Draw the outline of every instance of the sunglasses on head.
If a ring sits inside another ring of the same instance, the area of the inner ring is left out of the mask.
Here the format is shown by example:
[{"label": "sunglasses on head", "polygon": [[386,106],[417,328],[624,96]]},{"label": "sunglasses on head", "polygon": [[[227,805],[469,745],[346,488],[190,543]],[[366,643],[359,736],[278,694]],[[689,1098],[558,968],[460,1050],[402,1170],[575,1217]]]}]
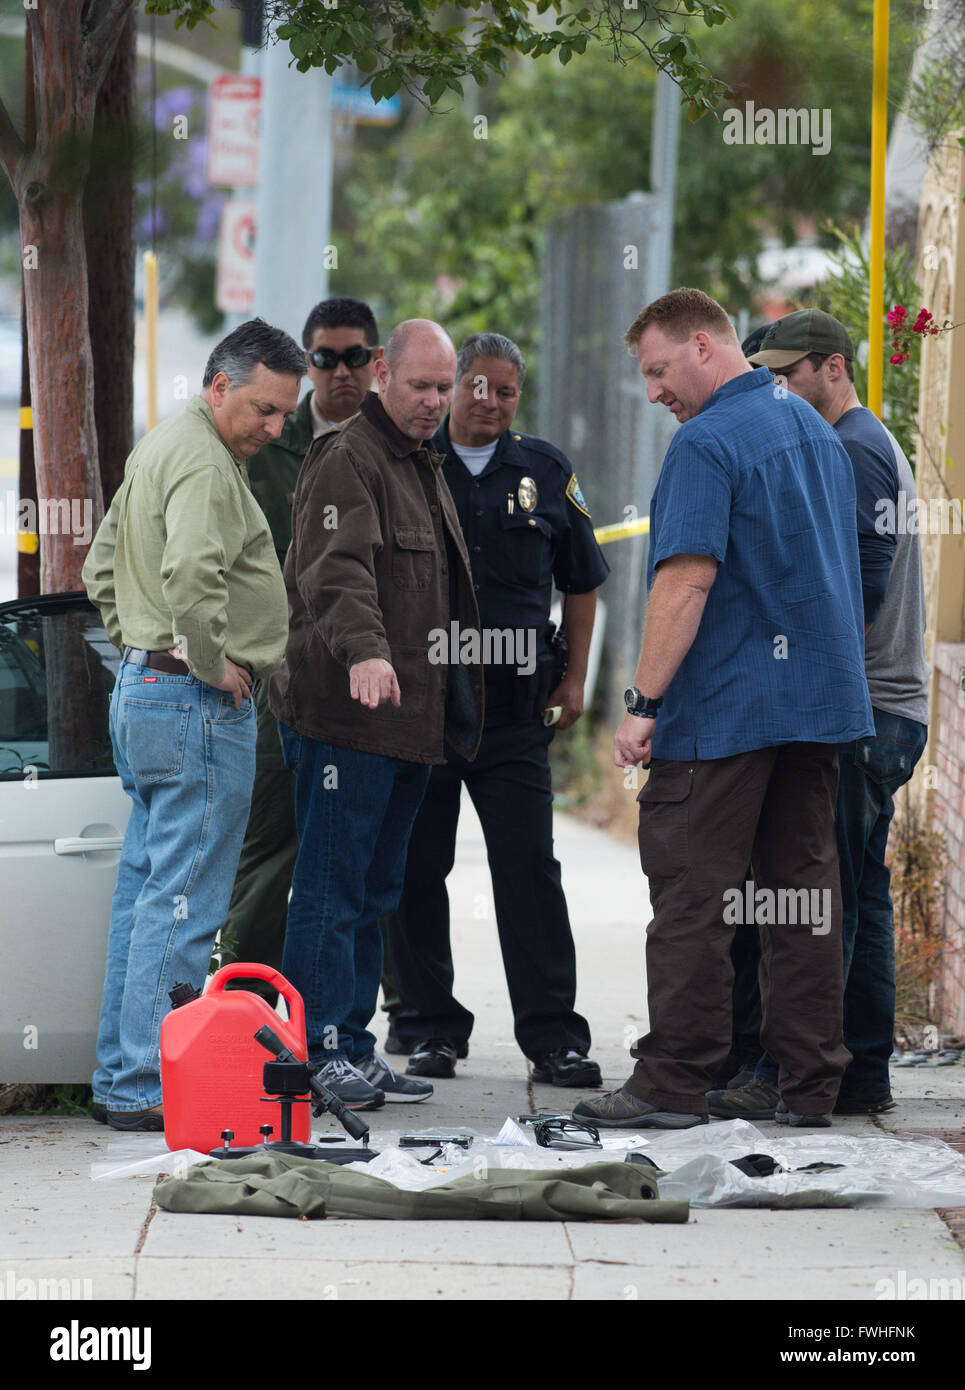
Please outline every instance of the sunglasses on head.
[{"label": "sunglasses on head", "polygon": [[338,352],[324,347],[307,353],[309,359],[316,368],[330,370],[335,369],[341,361],[348,368],[358,368],[369,364],[376,349],[357,344],[342,352]]}]

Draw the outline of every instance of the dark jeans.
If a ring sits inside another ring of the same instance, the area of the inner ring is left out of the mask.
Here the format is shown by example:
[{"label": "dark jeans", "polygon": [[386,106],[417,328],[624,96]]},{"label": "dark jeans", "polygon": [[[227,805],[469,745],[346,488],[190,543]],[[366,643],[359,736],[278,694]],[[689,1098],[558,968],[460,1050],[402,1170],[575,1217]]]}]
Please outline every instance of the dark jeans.
[{"label": "dark jeans", "polygon": [[831,1109],[849,1056],[842,1041],[841,902],[833,824],[838,758],[834,746],[796,742],[721,759],[686,762],[654,759],[648,784],[640,794],[639,844],[642,867],[648,879],[654,914],[647,936],[647,971],[650,1032],[630,1050],[637,1064],[624,1089],[665,1111],[706,1113],[706,1093],[731,1044],[733,967],[730,952],[738,912],[728,910],[728,901],[744,893],[748,862],[753,868],[756,887],[770,894],[802,893],[821,907],[813,922],[789,913],[761,928],[762,1037],[781,1063],[781,1086],[791,1108],[806,1115]]},{"label": "dark jeans", "polygon": [[429,766],[329,745],[299,734],[280,723],[284,755],[296,773],[296,817],[300,846],[293,877],[282,967],[283,973],[304,998],[309,1059],[326,1061],[341,1057],[356,1065],[372,1053],[376,1039],[366,1028],[375,1011],[382,965],[382,945],[378,920],[394,911],[401,895],[409,835],[429,778]]},{"label": "dark jeans", "polygon": [[[837,802],[837,840],[842,888],[845,1043],[853,1057],[842,1081],[842,1095],[879,1100],[891,1094],[888,1062],[893,1046],[895,1001],[894,920],[885,855],[894,808],[893,795],[910,778],[926,744],[927,727],[917,722],[873,708],[877,736],[839,745],[840,780]],[[766,1052],[757,1067],[757,1076],[774,1084],[778,1070]]]}]

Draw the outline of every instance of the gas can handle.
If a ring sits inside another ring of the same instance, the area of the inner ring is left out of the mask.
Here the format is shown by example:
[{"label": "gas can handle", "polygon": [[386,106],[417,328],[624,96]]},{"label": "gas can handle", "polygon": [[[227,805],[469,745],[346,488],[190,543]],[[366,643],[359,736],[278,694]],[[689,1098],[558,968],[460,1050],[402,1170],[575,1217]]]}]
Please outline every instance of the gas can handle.
[{"label": "gas can handle", "polygon": [[206,993],[223,992],[227,983],[235,978],[260,979],[271,985],[285,999],[289,1015],[289,1024],[301,1038],[305,1036],[305,1014],[302,996],[280,971],[259,962],[233,962],[220,968],[211,978]]}]

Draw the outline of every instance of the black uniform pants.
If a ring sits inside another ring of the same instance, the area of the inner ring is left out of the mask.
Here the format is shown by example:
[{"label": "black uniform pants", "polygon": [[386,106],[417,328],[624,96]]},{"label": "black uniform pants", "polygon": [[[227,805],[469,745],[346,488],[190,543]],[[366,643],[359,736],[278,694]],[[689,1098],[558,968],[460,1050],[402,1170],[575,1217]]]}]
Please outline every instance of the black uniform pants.
[{"label": "black uniform pants", "polygon": [[482,826],[491,870],[497,927],[514,1017],[516,1042],[531,1059],[563,1047],[589,1048],[590,1034],[586,1021],[574,1011],[576,984],[574,947],[558,862],[553,856],[551,776],[547,753],[552,734],[537,718],[513,719],[508,711],[497,710],[488,715],[479,752],[471,764],[447,750],[448,764],[434,768],[410,838],[403,895],[398,913],[389,920],[388,938],[402,1005],[394,1024],[401,1043],[410,1048],[425,1039],[440,1037],[457,1044],[469,1039],[475,1016],[454,998],[449,903],[445,880],[453,865],[462,782],[466,783]]}]

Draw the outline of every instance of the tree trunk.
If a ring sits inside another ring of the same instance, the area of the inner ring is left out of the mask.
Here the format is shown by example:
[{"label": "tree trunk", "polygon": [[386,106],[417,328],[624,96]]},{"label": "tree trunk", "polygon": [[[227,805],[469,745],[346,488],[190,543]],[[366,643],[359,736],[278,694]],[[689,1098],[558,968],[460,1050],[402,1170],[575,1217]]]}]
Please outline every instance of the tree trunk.
[{"label": "tree trunk", "polygon": [[109,0],[60,0],[56,14],[46,6],[27,11],[33,65],[34,139],[24,145],[9,128],[4,130],[4,162],[18,199],[30,368],[41,554],[40,575],[42,591],[82,588],[81,571],[90,536],[103,514],[93,403],[93,368],[88,321],[87,271],[84,238],[83,196],[89,165],[96,96],[117,38],[117,28],[105,44],[104,20],[124,21]]},{"label": "tree trunk", "polygon": [[133,370],[135,323],[134,287],[135,265],[133,168],[134,164],[134,108],[135,30],[133,13],[128,15],[97,103],[91,155],[91,169],[84,196],[84,212],[89,303],[88,312],[94,376],[94,408],[99,468],[105,507],[110,501],[122,481],[125,462],[133,446]]},{"label": "tree trunk", "polygon": [[[25,428],[21,417],[19,440],[19,500],[36,502],[37,492],[32,428]],[[29,597],[40,593],[40,559],[39,548],[31,550],[32,541],[21,541],[18,535],[18,572],[17,593],[20,598]],[[29,368],[27,357],[27,332],[25,306],[21,308],[22,341],[21,388],[21,410],[29,409],[31,404]]]},{"label": "tree trunk", "polygon": [[[32,422],[29,429],[24,427],[24,411],[31,407],[30,379],[24,277],[21,273],[21,413],[19,439],[19,498],[37,504],[37,490]],[[21,541],[18,537],[18,597],[24,598],[40,593],[40,563],[39,538]],[[31,31],[28,25],[25,36],[25,61],[24,84],[25,100],[24,139],[27,147],[32,147],[36,138],[32,41]],[[35,543],[36,549],[28,548]]]},{"label": "tree trunk", "polygon": [[59,0],[26,9],[32,61],[35,139],[20,138],[6,109],[0,102],[0,158],[14,188],[19,208],[33,413],[41,559],[41,591],[80,589],[83,560],[92,534],[104,512],[97,457],[83,208],[97,97],[134,0]]},{"label": "tree trunk", "polygon": [[24,166],[34,166],[18,188],[20,211],[38,491],[38,527],[41,537],[41,592],[82,589],[81,570],[91,537],[103,514],[103,496],[99,477],[93,402],[93,365],[88,326],[87,266],[84,245],[82,180],[57,189],[56,149],[45,170],[37,153],[26,157]]}]

